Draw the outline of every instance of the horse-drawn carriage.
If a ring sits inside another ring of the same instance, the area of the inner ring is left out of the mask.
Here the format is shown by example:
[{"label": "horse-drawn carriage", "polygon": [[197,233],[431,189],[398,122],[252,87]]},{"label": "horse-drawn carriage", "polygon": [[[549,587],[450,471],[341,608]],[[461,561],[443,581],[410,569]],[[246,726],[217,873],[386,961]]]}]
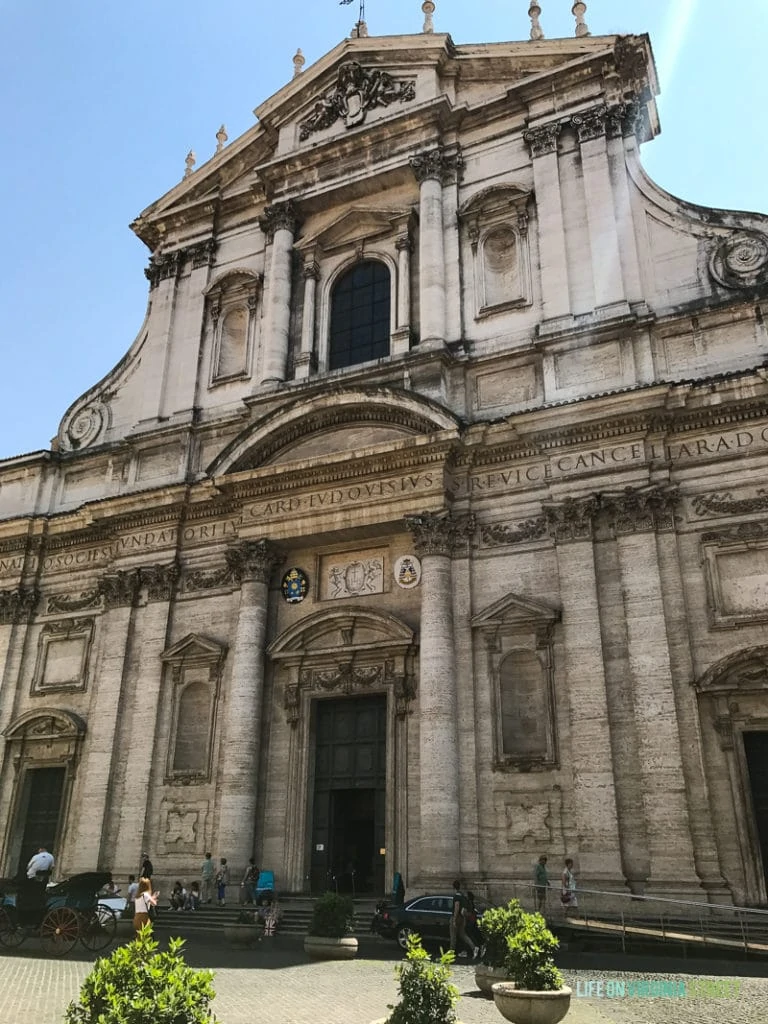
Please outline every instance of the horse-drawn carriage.
[{"label": "horse-drawn carriage", "polygon": [[38,881],[24,878],[0,879],[0,944],[7,947],[17,947],[30,936],[38,935],[44,951],[51,955],[59,956],[67,954],[79,940],[88,950],[97,951],[106,947],[114,938],[117,928],[117,917],[110,907],[100,904],[97,895],[111,878],[108,872],[84,872],[55,885],[47,886]]}]

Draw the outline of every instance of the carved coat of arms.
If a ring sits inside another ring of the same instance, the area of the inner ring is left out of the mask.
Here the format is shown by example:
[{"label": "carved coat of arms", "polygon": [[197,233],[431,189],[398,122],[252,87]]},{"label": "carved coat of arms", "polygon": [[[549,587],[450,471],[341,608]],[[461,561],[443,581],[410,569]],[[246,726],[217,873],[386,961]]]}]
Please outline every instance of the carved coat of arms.
[{"label": "carved coat of arms", "polygon": [[339,70],[336,84],[316,102],[311,112],[299,125],[299,138],[303,141],[312,133],[323,129],[342,119],[348,129],[362,123],[369,109],[388,105],[396,101],[404,102],[415,98],[415,81],[396,81],[387,73],[381,70],[364,68],[357,62],[351,61],[343,63]]}]

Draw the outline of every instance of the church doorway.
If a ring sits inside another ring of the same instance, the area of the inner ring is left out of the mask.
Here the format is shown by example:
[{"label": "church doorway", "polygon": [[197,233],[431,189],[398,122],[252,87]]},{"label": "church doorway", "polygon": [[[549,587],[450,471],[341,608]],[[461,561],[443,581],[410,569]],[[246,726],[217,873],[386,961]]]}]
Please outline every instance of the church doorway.
[{"label": "church doorway", "polygon": [[311,867],[310,880],[313,893],[333,889],[353,895],[384,892],[386,767],[386,695],[315,701],[314,716],[315,753]]},{"label": "church doorway", "polygon": [[768,885],[768,732],[758,731],[744,731],[743,736],[757,837],[761,855],[763,871]]},{"label": "church doorway", "polygon": [[66,775],[66,767],[43,767],[26,770],[25,774],[18,817],[18,830],[22,833],[17,868],[20,873],[25,870],[30,857],[43,845],[56,855],[56,842],[59,828]]}]

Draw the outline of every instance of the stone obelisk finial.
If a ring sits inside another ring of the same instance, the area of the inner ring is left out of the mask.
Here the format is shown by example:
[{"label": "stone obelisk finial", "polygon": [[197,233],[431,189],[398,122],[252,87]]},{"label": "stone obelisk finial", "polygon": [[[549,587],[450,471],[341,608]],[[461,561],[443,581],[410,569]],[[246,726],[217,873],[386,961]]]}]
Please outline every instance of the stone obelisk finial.
[{"label": "stone obelisk finial", "polygon": [[293,62],[294,68],[293,77],[296,78],[303,72],[303,68],[306,62],[301,49],[298,48],[293,58]]},{"label": "stone obelisk finial", "polygon": [[587,5],[583,0],[576,0],[572,8],[572,13],[576,20],[575,34],[577,38],[590,35],[589,29],[585,21],[585,16]]},{"label": "stone obelisk finial", "polygon": [[194,166],[196,162],[196,157],[194,151],[190,150],[185,159],[185,167],[184,178],[188,177],[192,174]]},{"label": "stone obelisk finial", "polygon": [[541,7],[535,0],[532,0],[528,11],[531,22],[530,40],[540,40],[544,38],[544,33],[540,23]]},{"label": "stone obelisk finial", "polygon": [[433,17],[435,9],[435,3],[430,0],[426,0],[422,4],[421,9],[425,16],[422,33],[429,34],[434,33],[434,28]]}]

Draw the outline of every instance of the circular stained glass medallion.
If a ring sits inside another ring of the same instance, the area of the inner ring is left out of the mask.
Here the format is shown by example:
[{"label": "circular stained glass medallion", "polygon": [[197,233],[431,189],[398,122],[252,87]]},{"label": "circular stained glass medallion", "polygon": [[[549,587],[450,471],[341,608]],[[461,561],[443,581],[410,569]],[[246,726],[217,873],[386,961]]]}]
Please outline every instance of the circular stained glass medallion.
[{"label": "circular stained glass medallion", "polygon": [[305,572],[301,569],[296,567],[291,567],[284,575],[281,582],[281,588],[283,597],[287,603],[293,604],[302,602],[308,593],[309,583],[308,578]]}]

